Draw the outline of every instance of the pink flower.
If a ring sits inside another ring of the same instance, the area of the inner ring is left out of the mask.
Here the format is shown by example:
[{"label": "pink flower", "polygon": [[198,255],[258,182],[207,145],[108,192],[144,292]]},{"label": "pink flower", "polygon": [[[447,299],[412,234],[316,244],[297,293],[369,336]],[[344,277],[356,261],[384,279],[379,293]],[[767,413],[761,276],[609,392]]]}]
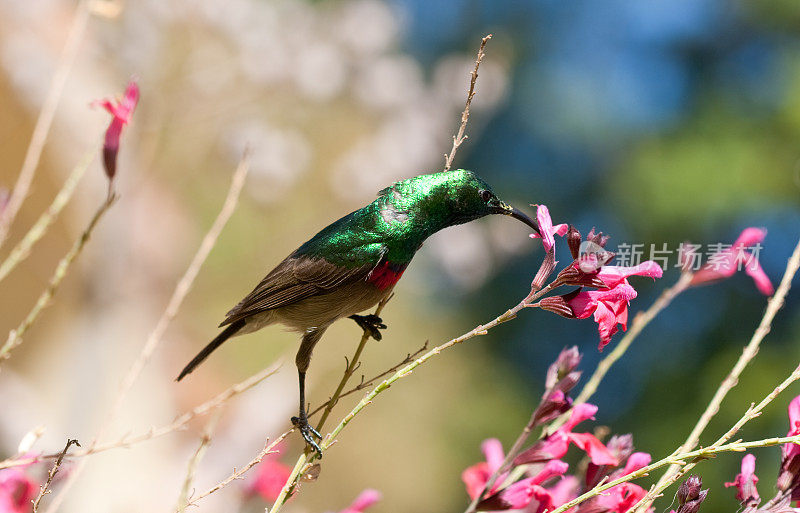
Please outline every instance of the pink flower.
[{"label": "pink flower", "polygon": [[21,467],[13,467],[0,470],[0,513],[26,513],[31,511],[32,506],[31,502],[37,494],[39,490],[38,484],[28,476]]},{"label": "pink flower", "polygon": [[537,221],[540,229],[541,235],[535,233],[530,235],[531,238],[542,238],[543,246],[548,253],[552,250],[555,244],[554,235],[564,236],[568,230],[568,225],[563,223],[555,226],[554,227],[548,209],[545,205],[538,205],[537,212]]},{"label": "pink flower", "polygon": [[366,489],[354,500],[352,504],[338,513],[363,513],[365,510],[381,500],[382,496],[379,491],[372,489]]},{"label": "pink flower", "polygon": [[544,298],[535,305],[564,317],[584,319],[592,315],[597,323],[600,337],[599,350],[603,349],[618,330],[619,324],[624,331],[627,327],[629,301],[638,295],[626,279],[632,276],[644,276],[659,279],[663,273],[661,267],[653,261],[647,261],[634,267],[602,266],[587,273],[576,267],[578,259],[573,264],[560,274],[567,284],[603,287],[596,290],[580,290],[561,296],[552,296]]},{"label": "pink flower", "polygon": [[567,452],[570,444],[574,444],[587,453],[594,465],[619,465],[618,461],[614,456],[594,435],[587,433],[572,433],[576,425],[585,420],[592,419],[597,410],[596,406],[586,403],[582,403],[574,407],[569,420],[554,433],[548,437],[517,456],[514,461],[515,465],[543,462],[563,457]]},{"label": "pink flower", "polygon": [[553,478],[564,474],[568,469],[568,464],[558,460],[550,460],[542,470],[532,477],[520,480],[481,501],[478,506],[478,510],[485,511],[489,510],[496,511],[525,508],[535,499],[537,503],[536,512],[541,513],[545,511],[555,509],[550,491],[542,487],[541,484]]},{"label": "pink flower", "polygon": [[730,248],[725,249],[713,255],[710,261],[694,275],[691,285],[699,285],[718,281],[732,276],[743,267],[745,271],[754,281],[758,290],[765,295],[771,295],[775,292],[773,286],[758,261],[758,254],[751,252],[749,248],[760,249],[760,244],[766,236],[766,230],[758,228],[750,227],[742,231],[740,235]]},{"label": "pink flower", "polygon": [[[625,513],[638,503],[646,494],[646,491],[640,486],[630,483],[623,483],[609,489],[601,495],[597,496],[592,505],[598,507],[599,511],[612,511],[618,513]],[[596,508],[591,511],[597,511]]]},{"label": "pink flower", "polygon": [[[536,475],[516,482],[499,491],[499,489],[509,474],[504,473],[499,476],[492,487],[487,493],[487,497],[479,502],[479,510],[484,511],[488,510],[497,511],[522,508],[528,505],[534,497],[540,498],[543,503],[552,504],[545,500],[549,496],[549,492],[540,485],[554,477],[562,475],[568,470],[568,464],[553,458]],[[498,439],[486,439],[481,446],[487,461],[468,467],[462,474],[462,479],[465,483],[468,495],[473,500],[480,495],[487,484],[490,476],[500,468],[505,457],[501,444]]]},{"label": "pink flower", "polygon": [[108,99],[99,100],[92,103],[98,105],[106,109],[113,117],[106,131],[103,149],[104,167],[109,180],[114,178],[116,171],[116,161],[120,143],[120,139],[123,126],[129,123],[133,112],[138,102],[139,96],[139,87],[133,79],[128,85],[126,89],[122,100],[118,102],[113,102]]},{"label": "pink flower", "polygon": [[586,290],[578,293],[566,301],[576,318],[582,319],[593,315],[594,319],[598,324],[598,329],[600,340],[598,347],[601,351],[609,343],[611,338],[618,330],[617,325],[621,326],[623,330],[627,330],[628,310],[629,301],[637,296],[636,290],[628,284],[623,283],[610,290]]},{"label": "pink flower", "polygon": [[[462,480],[465,484],[469,497],[474,500],[483,490],[492,474],[500,468],[505,457],[501,442],[494,438],[485,440],[482,444],[481,447],[487,461],[478,463],[469,467],[462,472]],[[505,477],[505,473],[496,480],[495,485],[489,492],[494,493]]]},{"label": "pink flower", "polygon": [[[782,491],[792,490],[792,500],[800,500],[800,445],[792,443],[787,443],[782,446],[782,458],[781,467],[777,482],[777,487]],[[788,409],[789,422],[790,426],[787,436],[793,436],[800,435],[800,396],[796,396],[790,403]]]},{"label": "pink flower", "polygon": [[291,473],[292,468],[277,461],[282,450],[279,448],[276,453],[270,454],[261,461],[258,465],[256,474],[246,487],[246,493],[251,494],[257,494],[262,497],[265,501],[272,502],[279,496],[281,490],[286,483]]},{"label": "pink flower", "polygon": [[756,486],[759,478],[754,474],[756,457],[751,454],[747,454],[742,460],[741,467],[741,471],[736,477],[734,482],[726,482],[724,487],[730,487],[735,486],[738,490],[736,497],[740,502],[760,499]]}]

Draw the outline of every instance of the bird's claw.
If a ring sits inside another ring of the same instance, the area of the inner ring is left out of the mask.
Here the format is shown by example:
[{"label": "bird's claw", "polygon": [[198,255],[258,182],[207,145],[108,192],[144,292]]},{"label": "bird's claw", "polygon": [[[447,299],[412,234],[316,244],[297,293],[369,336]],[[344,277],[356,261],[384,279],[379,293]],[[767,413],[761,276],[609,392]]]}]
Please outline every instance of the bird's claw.
[{"label": "bird's claw", "polygon": [[322,435],[314,428],[309,424],[307,418],[294,416],[291,419],[292,424],[297,428],[308,446],[315,451],[320,459],[322,458],[322,449],[314,438],[315,437],[320,440],[322,439]]},{"label": "bird's claw", "polygon": [[362,329],[369,333],[370,336],[376,340],[380,341],[382,339],[382,335],[379,330],[388,328],[387,327],[379,316],[372,314],[367,315],[353,315],[349,317],[355,321]]}]

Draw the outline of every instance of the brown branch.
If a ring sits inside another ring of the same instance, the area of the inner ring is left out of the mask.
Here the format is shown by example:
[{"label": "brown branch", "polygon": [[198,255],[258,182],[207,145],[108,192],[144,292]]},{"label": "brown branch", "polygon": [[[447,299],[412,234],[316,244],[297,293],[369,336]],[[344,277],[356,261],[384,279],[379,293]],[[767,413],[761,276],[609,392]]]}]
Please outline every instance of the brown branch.
[{"label": "brown branch", "polygon": [[[211,399],[197,406],[191,410],[175,418],[171,423],[159,428],[153,428],[144,433],[138,435],[126,436],[116,441],[103,444],[96,444],[80,451],[76,451],[69,455],[70,458],[78,458],[118,448],[126,448],[132,445],[164,436],[182,429],[195,418],[206,414],[221,406],[233,397],[254,387],[273,374],[280,368],[280,364],[276,364],[227,389]],[[60,453],[54,453],[35,457],[11,459],[0,461],[0,469],[30,464],[45,459],[53,459],[58,457]]]},{"label": "brown branch", "polygon": [[33,501],[33,513],[37,513],[40,502],[45,495],[51,492],[49,488],[54,478],[60,467],[65,456],[72,444],[80,447],[80,444],[77,439],[68,439],[64,448],[59,455],[55,463],[49,472],[47,481],[41,487],[38,495]]},{"label": "brown branch", "polygon": [[444,171],[450,170],[457,150],[468,137],[465,132],[470,113],[471,102],[475,94],[475,88],[478,76],[478,70],[481,62],[485,54],[484,50],[487,43],[492,37],[491,33],[482,38],[477,55],[474,68],[471,73],[471,78],[464,110],[462,111],[461,122],[457,133],[453,138],[453,144],[449,155],[445,154],[445,164]]},{"label": "brown branch", "polygon": [[234,481],[242,478],[242,476],[254,466],[261,462],[261,460],[269,454],[276,452],[274,448],[294,430],[292,429],[283,433],[271,443],[268,443],[260,453],[243,467],[238,470],[236,469],[226,478],[196,497],[190,497],[186,504],[186,507],[195,505],[200,500],[218,491]]},{"label": "brown branch", "polygon": [[70,71],[73,65],[90,16],[89,0],[82,0],[78,5],[54,75],[37,119],[26,153],[20,173],[7,203],[0,215],[0,246],[6,240],[10,227],[27,196],[40,160],[57,107]]},{"label": "brown branch", "polygon": [[177,511],[181,512],[185,511],[188,506],[188,502],[197,468],[207,449],[210,444],[213,433],[220,415],[215,415],[209,422],[204,431],[199,445],[189,462],[187,468],[187,472],[179,497]]}]

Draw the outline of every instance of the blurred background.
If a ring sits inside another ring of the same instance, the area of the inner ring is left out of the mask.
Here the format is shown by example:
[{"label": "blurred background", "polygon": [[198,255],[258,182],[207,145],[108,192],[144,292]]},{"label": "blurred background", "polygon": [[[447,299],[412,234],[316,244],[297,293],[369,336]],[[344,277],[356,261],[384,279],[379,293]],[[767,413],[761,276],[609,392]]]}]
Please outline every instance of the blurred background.
[{"label": "blurred background", "polygon": [[[296,407],[295,336],[275,327],[232,341],[180,385],[172,381],[182,367],[216,332],[221,318],[275,264],[324,225],[371,201],[378,190],[400,179],[441,169],[458,124],[480,36],[493,32],[481,70],[466,140],[454,165],[474,170],[512,205],[547,204],[555,222],[570,222],[585,234],[593,226],[612,236],[609,246],[642,244],[645,259],[652,245],[731,243],[745,226],[765,227],[769,233],[758,257],[776,286],[800,231],[800,4],[791,0],[556,1],[304,0],[142,0],[102,5],[112,16],[92,15],[64,91],[29,200],[16,221],[6,252],[38,217],[82,155],[100,141],[109,116],[89,102],[121,93],[130,76],[139,79],[142,101],[123,137],[117,187],[122,199],[109,211],[54,301],[0,371],[0,457],[12,455],[23,435],[38,424],[47,427],[39,449],[58,450],[67,436],[89,442],[202,237],[216,215],[245,143],[253,148],[252,167],[241,201],[159,349],[140,377],[107,439],[169,423],[174,417],[280,358],[285,362],[279,373],[226,406],[194,484],[200,492],[258,453],[266,439],[284,431]],[[579,346],[587,376],[600,358],[596,324],[527,310],[518,319],[436,358],[385,394],[352,424],[325,458],[319,482],[306,484],[286,511],[317,512],[343,509],[364,487],[380,489],[385,499],[373,511],[462,511],[467,501],[459,473],[482,458],[478,444],[491,436],[510,446],[542,392],[544,371],[564,346]],[[681,443],[756,327],[767,301],[741,272],[728,281],[684,293],[648,328],[606,379],[596,397],[598,423],[634,436],[637,448],[661,458]],[[370,342],[359,375],[380,373],[426,342],[444,342],[497,315],[525,296],[543,252],[520,223],[492,218],[442,231],[424,245],[382,316],[389,327],[380,343]],[[60,0],[0,1],[0,185],[12,188],[73,18],[76,2]],[[190,429],[132,447],[92,456],[64,505],[64,511],[167,511],[173,507],[206,418]],[[2,284],[0,328],[10,330],[25,316],[105,193],[105,179],[96,161],[60,220],[25,262]],[[794,368],[800,359],[798,299],[793,291],[756,358],[702,439],[711,442]],[[351,321],[335,324],[316,351],[308,379],[312,405],[328,399],[361,333]],[[734,492],[720,488],[738,472],[739,456],[727,455],[697,469],[712,490],[704,512],[735,510]],[[748,440],[786,433],[786,403],[800,391],[795,385],[740,434]],[[265,503],[244,496],[245,479],[203,500],[198,511],[260,511]],[[679,277],[674,252],[663,280],[637,279],[633,315]],[[778,449],[756,451],[763,496],[769,497],[779,463]],[[302,445],[292,436],[282,460],[291,465]],[[359,395],[341,402],[333,417],[339,419]],[[567,247],[559,240],[558,254],[565,263]],[[668,509],[669,496],[656,509]]]}]

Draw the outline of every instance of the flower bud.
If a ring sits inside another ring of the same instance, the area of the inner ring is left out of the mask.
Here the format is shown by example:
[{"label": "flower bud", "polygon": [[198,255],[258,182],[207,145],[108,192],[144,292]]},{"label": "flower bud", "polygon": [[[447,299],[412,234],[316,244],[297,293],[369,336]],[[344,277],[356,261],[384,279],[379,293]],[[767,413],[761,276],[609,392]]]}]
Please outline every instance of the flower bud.
[{"label": "flower bud", "polygon": [[580,233],[574,226],[570,225],[567,234],[567,242],[572,255],[573,259],[577,259],[580,253],[580,247],[582,240]]},{"label": "flower bud", "polygon": [[707,496],[708,490],[701,490],[702,486],[702,479],[698,476],[691,476],[680,485],[677,494],[677,498],[679,503],[679,507],[676,513],[697,513],[701,504]]}]

